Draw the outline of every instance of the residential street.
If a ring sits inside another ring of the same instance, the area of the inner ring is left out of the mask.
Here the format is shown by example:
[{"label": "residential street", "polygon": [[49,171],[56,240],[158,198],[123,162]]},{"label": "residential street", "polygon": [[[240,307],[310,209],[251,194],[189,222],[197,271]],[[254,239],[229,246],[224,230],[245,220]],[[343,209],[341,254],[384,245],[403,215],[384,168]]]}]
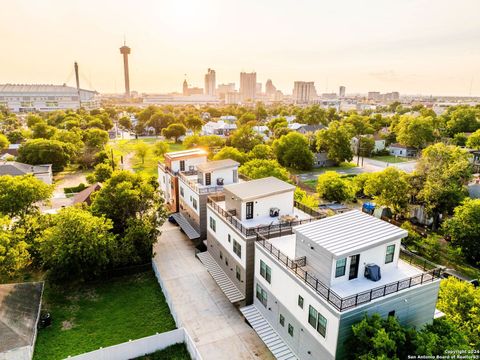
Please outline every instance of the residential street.
[{"label": "residential street", "polygon": [[249,327],[236,307],[230,303],[203,265],[195,256],[195,249],[192,242],[175,226],[167,222],[163,227],[163,233],[154,247],[155,256],[154,260],[168,294],[164,294],[171,298],[176,315],[182,325],[186,328],[204,359],[230,359],[273,359],[270,352],[256,334],[253,329]]}]

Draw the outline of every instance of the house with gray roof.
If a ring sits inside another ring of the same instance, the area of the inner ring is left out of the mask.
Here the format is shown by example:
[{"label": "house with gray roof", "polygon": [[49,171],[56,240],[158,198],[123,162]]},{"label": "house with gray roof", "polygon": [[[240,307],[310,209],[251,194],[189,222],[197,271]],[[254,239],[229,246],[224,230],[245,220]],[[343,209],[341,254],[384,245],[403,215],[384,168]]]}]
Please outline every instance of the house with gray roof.
[{"label": "house with gray roof", "polygon": [[31,165],[18,162],[14,161],[0,161],[0,176],[8,175],[13,176],[21,176],[30,174],[41,180],[47,184],[53,184],[52,164],[38,165]]}]

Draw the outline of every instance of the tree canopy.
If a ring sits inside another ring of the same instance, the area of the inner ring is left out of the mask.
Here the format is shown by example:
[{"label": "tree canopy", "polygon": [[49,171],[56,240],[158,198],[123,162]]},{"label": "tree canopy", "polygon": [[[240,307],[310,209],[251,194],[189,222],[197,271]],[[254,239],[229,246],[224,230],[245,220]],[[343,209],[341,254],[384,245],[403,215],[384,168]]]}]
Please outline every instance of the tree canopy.
[{"label": "tree canopy", "polygon": [[281,165],[301,170],[308,170],[312,168],[314,158],[314,154],[310,149],[310,145],[305,136],[296,132],[292,132],[281,137],[273,142],[272,148],[278,161]]},{"label": "tree canopy", "polygon": [[329,201],[334,201],[341,202],[352,199],[354,195],[355,190],[352,185],[352,182],[348,179],[342,178],[342,176],[335,171],[326,171],[326,172],[318,176],[317,189],[320,198]]},{"label": "tree canopy", "polygon": [[326,151],[328,158],[338,163],[353,160],[353,155],[351,147],[351,130],[337,121],[333,121],[327,129],[318,130],[316,137],[317,137],[317,147],[318,151]]},{"label": "tree canopy", "polygon": [[243,126],[234,131],[230,137],[231,145],[239,150],[243,152],[248,152],[253,149],[257,145],[263,143],[263,140],[261,136],[253,130],[253,128],[249,126]]},{"label": "tree canopy", "polygon": [[64,143],[57,140],[37,139],[29,140],[25,143],[21,145],[18,151],[18,161],[32,165],[47,164],[52,164],[52,169],[55,171],[61,171],[68,163],[74,153],[74,149],[71,144]]},{"label": "tree canopy", "polygon": [[289,175],[288,171],[284,168],[275,160],[254,159],[247,162],[239,168],[239,172],[248,177],[252,179],[257,179],[271,176],[281,179],[279,180],[289,181]]},{"label": "tree canopy", "polygon": [[240,152],[237,148],[227,146],[222,148],[219,152],[214,155],[213,160],[231,159],[238,162],[242,165],[247,159],[247,154]]}]

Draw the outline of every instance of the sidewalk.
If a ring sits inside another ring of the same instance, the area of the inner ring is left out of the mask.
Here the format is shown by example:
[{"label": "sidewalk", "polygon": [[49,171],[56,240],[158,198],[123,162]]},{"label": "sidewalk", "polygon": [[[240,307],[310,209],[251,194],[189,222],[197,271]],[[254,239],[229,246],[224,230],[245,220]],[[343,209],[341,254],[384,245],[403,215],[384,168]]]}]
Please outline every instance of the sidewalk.
[{"label": "sidewalk", "polygon": [[203,359],[226,359],[230,360],[241,359],[273,359],[272,355],[257,335],[253,329],[246,324],[242,315],[228,300],[205,268],[195,256],[195,249],[191,241],[176,227],[167,222],[163,227],[161,236],[154,247],[155,256],[154,260],[168,294],[172,301],[179,322],[186,328],[196,345]]}]

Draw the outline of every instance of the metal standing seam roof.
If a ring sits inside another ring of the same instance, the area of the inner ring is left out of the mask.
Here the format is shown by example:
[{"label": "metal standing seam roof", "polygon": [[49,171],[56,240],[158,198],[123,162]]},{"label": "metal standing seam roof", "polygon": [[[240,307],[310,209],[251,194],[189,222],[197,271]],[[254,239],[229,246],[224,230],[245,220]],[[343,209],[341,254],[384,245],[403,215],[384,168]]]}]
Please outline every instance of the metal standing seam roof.
[{"label": "metal standing seam roof", "polygon": [[229,159],[223,159],[225,160],[220,160],[212,161],[200,164],[197,165],[197,170],[201,172],[208,172],[221,169],[233,167],[240,165],[239,163],[233,160]]},{"label": "metal standing seam roof", "polygon": [[268,177],[264,178],[238,183],[232,184],[224,186],[224,190],[228,191],[237,197],[242,200],[256,199],[289,191],[294,191],[295,188],[296,187],[286,182],[274,177]]},{"label": "metal standing seam roof", "polygon": [[207,155],[207,151],[203,149],[199,148],[193,148],[195,149],[191,149],[173,152],[166,153],[165,156],[170,157],[168,158],[174,159],[179,157],[183,157],[191,155]]},{"label": "metal standing seam roof", "polygon": [[294,230],[297,234],[301,234],[327,251],[331,253],[334,257],[338,257],[363,250],[384,243],[406,237],[408,232],[394,225],[357,210],[353,210],[344,213],[295,227]]}]

